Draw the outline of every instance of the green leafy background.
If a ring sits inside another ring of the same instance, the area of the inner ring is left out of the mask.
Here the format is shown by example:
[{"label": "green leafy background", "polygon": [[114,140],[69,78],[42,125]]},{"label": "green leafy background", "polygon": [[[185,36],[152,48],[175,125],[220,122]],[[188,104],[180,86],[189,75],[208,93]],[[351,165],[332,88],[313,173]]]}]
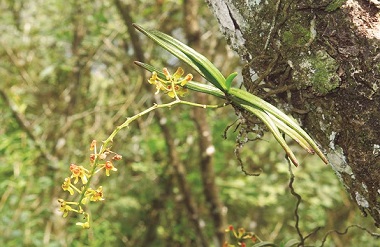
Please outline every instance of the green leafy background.
[{"label": "green leafy background", "polygon": [[[5,98],[0,98],[0,246],[144,246],[193,246],[197,236],[188,219],[177,184],[169,166],[165,141],[157,123],[151,115],[140,119],[118,134],[112,149],[124,156],[116,165],[119,170],[108,178],[99,177],[99,183],[104,186],[105,201],[91,205],[92,229],[83,230],[74,225],[79,219],[73,214],[63,220],[58,210],[57,199],[68,196],[60,187],[64,178],[70,174],[68,168],[71,162],[87,166],[91,139],[104,140],[116,126],[154,102],[154,86],[149,92],[144,89],[141,70],[134,65],[134,53],[128,32],[113,1],[30,1],[0,1],[0,57],[0,88],[7,96],[27,127],[20,125]],[[288,191],[289,173],[282,148],[267,133],[262,140],[246,144],[241,152],[246,170],[263,169],[260,176],[244,176],[234,153],[236,135],[235,126],[228,129],[226,141],[222,136],[227,126],[233,123],[237,118],[232,107],[208,111],[208,121],[212,128],[215,157],[216,180],[227,214],[228,224],[254,232],[262,239],[280,244],[296,237],[294,211],[296,200]],[[299,209],[301,229],[305,235],[317,227],[324,227],[308,241],[311,246],[319,246],[325,233],[333,229],[343,231],[349,224],[360,224],[374,231],[371,220],[361,216],[344,190],[332,170],[316,157],[304,155],[304,151],[293,145],[301,166],[294,170],[296,177],[294,187],[303,199]],[[185,105],[168,110],[160,110],[165,116],[175,138],[176,148],[187,169],[187,178],[204,224],[204,231],[211,245],[215,230],[203,195],[198,160],[200,154],[191,109]],[[130,1],[129,8],[134,22],[162,31],[184,40],[182,3],[178,1],[158,1]],[[216,21],[202,1],[199,13],[203,43],[201,52],[212,61],[225,75],[241,70],[239,60],[227,46],[218,30]],[[341,236],[333,234],[328,238],[325,246],[370,246],[377,246],[380,242],[359,229],[351,229],[348,234]],[[178,60],[141,36],[141,46],[147,61],[157,67],[167,66],[172,71],[180,64]],[[160,217],[153,223],[152,209],[158,200]],[[154,238],[147,238],[148,229],[154,229]],[[209,98],[210,104],[221,103],[217,99]],[[166,102],[169,98],[163,94],[162,100]],[[186,100],[193,100],[191,94]]]}]

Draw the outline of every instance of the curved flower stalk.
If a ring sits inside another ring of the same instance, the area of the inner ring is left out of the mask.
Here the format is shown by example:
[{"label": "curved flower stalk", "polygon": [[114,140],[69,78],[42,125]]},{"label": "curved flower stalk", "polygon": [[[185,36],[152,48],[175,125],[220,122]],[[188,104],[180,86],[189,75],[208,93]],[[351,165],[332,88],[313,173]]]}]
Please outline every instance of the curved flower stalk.
[{"label": "curved flower stalk", "polygon": [[65,178],[61,186],[63,190],[69,192],[70,196],[75,196],[80,199],[73,201],[67,201],[63,199],[57,199],[60,205],[59,209],[63,217],[67,217],[71,211],[71,213],[82,215],[85,221],[75,223],[85,229],[90,228],[90,215],[86,210],[85,206],[93,202],[100,202],[105,200],[102,186],[98,186],[98,189],[93,189],[92,177],[96,174],[104,171],[105,176],[109,177],[113,173],[119,170],[114,166],[114,162],[122,159],[122,156],[112,151],[111,148],[114,138],[120,130],[126,128],[133,122],[139,118],[159,108],[170,108],[177,104],[181,104],[204,108],[216,108],[226,105],[204,105],[182,100],[179,97],[185,96],[188,90],[185,85],[192,80],[193,76],[189,74],[182,78],[184,72],[182,68],[178,68],[172,76],[165,67],[162,72],[153,72],[151,77],[149,83],[155,85],[158,92],[162,91],[175,100],[166,104],[156,104],[133,116],[126,119],[122,124],[118,126],[102,144],[98,149],[97,146],[97,141],[93,140],[90,145],[90,149],[93,153],[90,154],[87,164],[87,168],[81,165],[71,164],[69,168],[71,175]]},{"label": "curved flower stalk", "polygon": [[[226,100],[236,106],[244,109],[259,118],[268,128],[285,151],[287,155],[294,165],[298,167],[299,163],[294,154],[283,138],[280,132],[284,133],[293,139],[308,152],[312,154],[316,153],[327,165],[327,159],[314,141],[299,125],[279,109],[260,98],[242,89],[231,87],[232,80],[237,76],[236,71],[225,78],[217,68],[205,57],[186,45],[170,36],[161,32],[155,30],[149,31],[134,23],[134,27],[151,39],[156,43],[190,66],[203,77],[213,85],[208,85],[197,82],[189,81],[186,83],[185,87],[191,90],[209,94]],[[134,62],[138,65],[151,72],[156,74],[158,78],[164,79],[165,75],[151,65],[139,62]]]}]

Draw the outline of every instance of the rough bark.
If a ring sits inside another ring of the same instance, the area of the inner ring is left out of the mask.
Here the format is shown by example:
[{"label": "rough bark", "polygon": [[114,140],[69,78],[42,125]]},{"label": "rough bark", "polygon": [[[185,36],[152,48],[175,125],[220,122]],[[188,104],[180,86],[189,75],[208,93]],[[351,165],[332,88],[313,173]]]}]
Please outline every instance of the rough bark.
[{"label": "rough bark", "polygon": [[305,0],[207,0],[209,5],[219,22],[221,29],[231,46],[247,63],[243,71],[244,85],[250,92],[263,97],[277,106],[287,111],[300,120],[304,129],[308,131],[321,146],[328,158],[331,166],[364,215],[370,214],[378,228],[380,224],[380,51],[380,17],[379,8],[373,1],[357,0]]}]

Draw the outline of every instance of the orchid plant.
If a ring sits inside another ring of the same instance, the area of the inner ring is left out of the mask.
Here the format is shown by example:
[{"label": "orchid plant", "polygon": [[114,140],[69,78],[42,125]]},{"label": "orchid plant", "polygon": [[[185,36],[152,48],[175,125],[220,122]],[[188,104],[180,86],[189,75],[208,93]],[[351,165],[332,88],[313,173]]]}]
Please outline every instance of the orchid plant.
[{"label": "orchid plant", "polygon": [[[134,27],[151,39],[156,43],[190,66],[203,77],[213,85],[208,85],[189,80],[186,84],[180,86],[196,91],[212,95],[226,100],[227,102],[244,109],[256,116],[266,125],[277,141],[283,148],[289,158],[294,165],[298,167],[299,163],[294,154],[281,135],[282,132],[289,136],[302,146],[306,151],[312,154],[316,153],[327,165],[327,159],[309,135],[294,121],[279,109],[260,98],[244,90],[237,88],[231,86],[233,80],[237,75],[236,71],[225,78],[219,70],[205,57],[186,45],[171,36],[155,30],[149,31],[134,23]],[[159,70],[148,64],[136,62],[136,64],[152,72],[155,77],[163,79],[168,77],[165,73],[160,73]]]},{"label": "orchid plant", "polygon": [[[177,104],[182,104],[205,108],[216,108],[230,104],[244,110],[257,117],[266,125],[277,141],[281,145],[290,161],[296,166],[300,165],[294,154],[284,139],[282,133],[287,135],[293,139],[308,152],[312,154],[316,153],[327,165],[328,161],[311,137],[293,120],[277,108],[264,100],[242,89],[232,87],[232,81],[238,74],[235,72],[226,77],[205,57],[186,45],[168,35],[158,31],[149,31],[134,23],[134,27],[156,43],[190,66],[211,84],[206,84],[194,81],[192,74],[185,75],[183,68],[178,68],[173,75],[165,68],[161,71],[151,65],[140,62],[134,62],[139,66],[153,73],[148,82],[156,87],[156,94],[162,91],[172,98],[172,102],[164,104],[156,104],[129,118],[115,129],[99,148],[95,139],[90,146],[90,161],[87,168],[72,163],[69,168],[71,175],[65,178],[61,188],[72,196],[78,194],[80,200],[74,201],[58,200],[64,218],[71,212],[84,216],[85,222],[80,222],[76,224],[86,229],[90,227],[90,214],[83,208],[88,202],[103,201],[103,187],[99,185],[97,189],[91,188],[91,181],[95,174],[104,171],[106,176],[110,176],[111,172],[118,171],[113,163],[123,158],[110,149],[114,138],[120,130],[128,126],[137,119],[159,108],[170,108]],[[226,100],[223,105],[205,105],[179,99],[187,94],[190,90],[205,93]]]}]

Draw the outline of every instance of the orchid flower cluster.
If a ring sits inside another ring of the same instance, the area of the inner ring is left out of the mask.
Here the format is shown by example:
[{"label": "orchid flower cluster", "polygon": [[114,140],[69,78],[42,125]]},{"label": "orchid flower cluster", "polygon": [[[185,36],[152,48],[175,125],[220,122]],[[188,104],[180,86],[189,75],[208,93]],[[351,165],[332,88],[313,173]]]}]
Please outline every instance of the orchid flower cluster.
[{"label": "orchid flower cluster", "polygon": [[223,247],[236,247],[238,246],[243,247],[247,246],[246,243],[247,240],[250,240],[251,243],[261,242],[255,234],[251,232],[245,232],[247,231],[243,228],[240,228],[236,231],[234,227],[231,224],[225,231],[226,233],[230,233],[230,240],[234,243],[230,243],[226,241],[223,245]]},{"label": "orchid flower cluster", "polygon": [[163,68],[163,74],[165,75],[166,79],[166,80],[162,79],[158,76],[156,71],[152,71],[152,76],[149,80],[149,83],[155,85],[157,90],[156,93],[157,95],[162,89],[162,91],[166,92],[169,97],[173,98],[177,98],[177,95],[184,96],[188,93],[188,89],[184,87],[186,83],[192,80],[193,76],[192,74],[187,74],[184,78],[180,78],[184,75],[184,71],[180,66],[173,75],[173,77],[169,72],[167,68]]},{"label": "orchid flower cluster", "polygon": [[[96,174],[102,171],[105,171],[106,176],[110,176],[110,171],[116,172],[117,170],[112,162],[122,159],[122,156],[108,149],[101,147],[99,153],[97,153],[96,140],[93,140],[89,149],[94,152],[90,156],[90,169],[87,169],[83,166],[72,164],[68,167],[71,173],[71,176],[65,178],[61,187],[63,190],[68,192],[72,197],[77,192],[80,196],[79,201],[67,201],[63,199],[58,199],[60,206],[59,210],[63,213],[63,217],[67,217],[70,212],[84,215],[85,222],[79,222],[75,224],[86,229],[90,228],[90,217],[88,213],[84,211],[82,206],[87,204],[89,202],[103,201],[103,188],[101,185],[96,189],[91,188],[90,185],[91,178]],[[81,187],[79,189],[78,184],[80,180]]]}]

